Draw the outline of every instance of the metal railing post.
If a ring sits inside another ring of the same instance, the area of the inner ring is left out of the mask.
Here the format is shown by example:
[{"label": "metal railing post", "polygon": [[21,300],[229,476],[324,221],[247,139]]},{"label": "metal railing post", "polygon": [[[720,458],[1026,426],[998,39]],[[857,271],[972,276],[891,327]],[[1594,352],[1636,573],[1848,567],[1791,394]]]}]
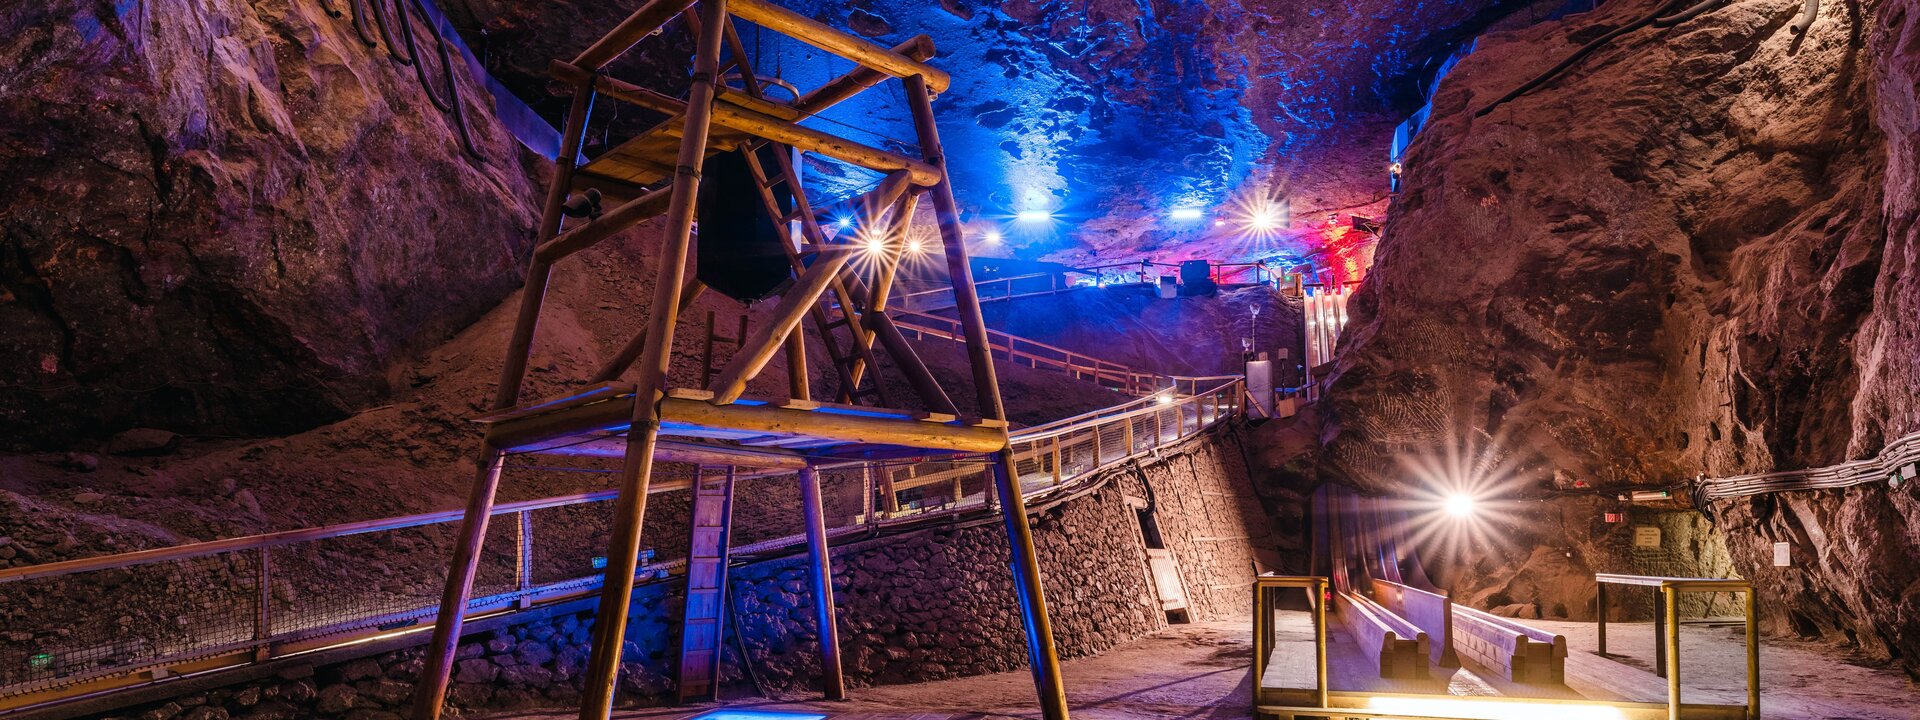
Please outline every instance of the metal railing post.
[{"label": "metal railing post", "polygon": [[1052,462],[1052,475],[1054,483],[1057,485],[1061,482],[1063,473],[1062,468],[1061,435],[1055,434],[1052,439],[1052,450],[1051,454]]},{"label": "metal railing post", "polygon": [[254,654],[256,661],[264,661],[271,656],[271,563],[269,547],[263,545],[257,549],[257,581],[256,594],[257,610],[255,620],[254,639],[256,643]]},{"label": "metal railing post", "polygon": [[515,605],[521,609],[531,608],[532,601],[531,596],[533,559],[532,555],[533,545],[531,516],[530,511],[522,510],[517,513],[516,534],[516,545],[518,552],[516,567],[516,586],[518,594]]}]

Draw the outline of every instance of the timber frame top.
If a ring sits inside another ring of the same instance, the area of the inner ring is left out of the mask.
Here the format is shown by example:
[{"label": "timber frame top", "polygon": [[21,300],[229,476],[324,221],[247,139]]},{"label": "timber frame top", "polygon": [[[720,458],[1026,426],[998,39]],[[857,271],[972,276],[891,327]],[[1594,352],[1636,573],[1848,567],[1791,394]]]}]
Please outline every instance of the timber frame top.
[{"label": "timber frame top", "polygon": [[[764,0],[728,0],[728,15],[760,25],[857,63],[856,69],[788,103],[761,95],[730,19],[724,36],[734,54],[721,73],[744,71],[747,88],[717,87],[707,146],[708,155],[750,147],[763,138],[883,172],[906,171],[915,186],[930,187],[945,177],[936,165],[795,124],[890,78],[921,77],[933,93],[944,91],[951,81],[947,73],[924,63],[935,54],[930,38],[920,34],[888,50]],[[604,66],[676,15],[695,21],[695,14],[683,12],[695,3],[691,0],[654,0],[642,6],[606,36],[571,61],[552,60],[548,74],[562,82],[667,115],[667,119],[611,149],[576,170],[577,180],[618,198],[635,196],[635,189],[672,179],[687,114],[685,101],[609,77],[603,73]]]},{"label": "timber frame top", "polygon": [[[712,12],[690,12],[697,0],[650,0],[570,62],[554,60],[549,73],[576,96],[566,135],[577,139],[596,95],[661,113],[667,119],[580,165],[577,142],[564,149],[548,205],[576,189],[595,188],[618,203],[605,213],[570,227],[550,215],[534,254],[528,294],[553,264],[658,214],[680,223],[698,185],[700,158],[736,151],[746,157],[767,216],[800,229],[786,249],[795,279],[761,327],[734,339],[734,358],[700,389],[672,388],[642,359],[638,383],[621,379],[654,344],[671,344],[671,318],[664,334],[637,337],[572,395],[516,405],[524,358],[540,313],[537,304],[523,307],[496,411],[478,420],[487,425],[487,445],[501,451],[617,457],[628,451],[628,432],[652,425],[664,439],[654,452],[663,460],[790,469],[814,460],[984,453],[1005,450],[1009,437],[986,342],[972,359],[983,417],[964,418],[886,313],[894,278],[908,244],[909,225],[922,196],[933,195],[949,270],[960,268],[955,284],[965,283],[966,254],[931,116],[931,99],[952,82],[946,73],[926,64],[935,48],[924,34],[887,49],[763,0],[727,0]],[[923,157],[908,157],[798,124],[824,110],[893,78],[905,83]],[[716,52],[714,65],[695,65],[694,85],[704,90],[680,99],[610,77],[606,65],[677,17]],[[734,25],[735,18],[852,61],[855,68],[787,102],[768,96]],[[862,216],[860,238],[826,235],[789,159],[789,147],[878,172],[884,179],[846,204]],[[839,379],[837,403],[810,398],[802,321],[809,319],[833,364],[823,370]],[[787,356],[790,387],[783,399],[743,398],[748,383],[780,352]],[[882,349],[929,411],[897,410],[877,377]],[[705,286],[691,278],[679,291],[676,316],[703,292]],[[771,190],[785,183],[794,200],[792,210],[781,207]]]}]

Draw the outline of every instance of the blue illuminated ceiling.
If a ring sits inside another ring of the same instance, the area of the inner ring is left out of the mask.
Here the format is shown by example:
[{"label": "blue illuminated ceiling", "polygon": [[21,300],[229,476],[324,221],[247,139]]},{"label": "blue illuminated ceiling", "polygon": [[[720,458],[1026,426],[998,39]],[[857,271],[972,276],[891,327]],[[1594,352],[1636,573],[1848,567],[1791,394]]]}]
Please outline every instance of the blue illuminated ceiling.
[{"label": "blue illuminated ceiling", "polygon": [[[955,192],[978,233],[994,228],[1004,234],[1003,254],[1090,263],[1195,257],[1241,260],[1309,252],[1322,240],[1329,213],[1378,213],[1386,196],[1385,152],[1393,128],[1421,103],[1415,81],[1425,64],[1502,16],[1528,5],[1494,0],[1250,0],[1096,0],[1063,3],[1020,0],[974,4],[968,0],[779,0],[787,7],[890,46],[924,32],[940,51],[931,63],[953,74],[954,84],[936,103]],[[468,24],[485,23],[501,56],[489,63],[502,78],[543,70],[547,57],[570,56],[638,4],[627,0],[599,9],[553,0],[498,0],[471,8]],[[890,82],[826,113],[809,124],[881,147],[918,153],[898,83]],[[847,70],[850,64],[810,47],[742,25],[742,41],[757,57],[757,70],[808,90]],[[672,57],[690,44],[677,29],[647,42],[640,57],[614,66],[614,74],[670,92],[684,89],[686,67]],[[852,194],[873,181],[871,174],[814,163],[809,181],[818,197]],[[1241,209],[1270,199],[1288,225],[1273,232],[1250,232]],[[1022,210],[1049,210],[1052,220],[1020,223],[1011,216]],[[1200,208],[1201,218],[1170,218],[1175,208]]]}]

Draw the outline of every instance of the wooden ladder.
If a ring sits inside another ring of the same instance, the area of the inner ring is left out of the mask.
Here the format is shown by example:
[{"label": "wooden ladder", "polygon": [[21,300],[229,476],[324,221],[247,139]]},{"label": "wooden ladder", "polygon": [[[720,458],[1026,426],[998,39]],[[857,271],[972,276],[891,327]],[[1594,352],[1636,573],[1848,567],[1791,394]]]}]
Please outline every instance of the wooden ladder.
[{"label": "wooden ladder", "polygon": [[731,465],[720,473],[710,473],[707,467],[697,469],[691,512],[690,550],[687,560],[687,584],[683,616],[682,645],[678,690],[679,703],[717,699],[724,619],[727,606],[727,574],[732,497],[736,472]]},{"label": "wooden ladder", "polygon": [[699,387],[707,387],[720,369],[714,365],[715,346],[722,344],[733,345],[737,351],[745,342],[747,337],[748,321],[747,314],[743,312],[740,316],[737,331],[733,337],[718,335],[715,312],[711,310],[707,312],[706,321],[707,330],[703,352],[702,374]]},{"label": "wooden ladder", "polygon": [[[830,284],[831,298],[825,297],[808,311],[820,333],[841,381],[839,403],[891,405],[891,401],[872,369],[878,368],[873,351],[874,333],[865,325],[843,278],[835,278]],[[763,141],[741,148],[768,216],[783,230],[793,221],[800,221],[804,241],[815,246],[826,245],[826,239],[793,169],[789,146]],[[793,212],[782,212],[773,190],[785,184],[794,200]],[[806,265],[798,251],[789,243],[783,243],[796,275],[805,271]],[[770,174],[760,158],[762,148],[772,150],[775,172]],[[843,328],[848,336],[844,340],[835,333]]]}]

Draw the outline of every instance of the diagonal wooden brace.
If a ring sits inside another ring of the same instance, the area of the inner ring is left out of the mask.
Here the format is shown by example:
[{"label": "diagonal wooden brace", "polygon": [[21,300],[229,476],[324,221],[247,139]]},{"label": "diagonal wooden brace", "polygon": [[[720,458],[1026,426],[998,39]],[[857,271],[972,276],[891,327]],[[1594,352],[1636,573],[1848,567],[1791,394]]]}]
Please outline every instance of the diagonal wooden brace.
[{"label": "diagonal wooden brace", "polygon": [[713,404],[729,404],[740,398],[748,382],[760,372],[785,342],[788,335],[797,329],[802,319],[828,289],[853,257],[852,252],[842,250],[823,254],[797,278],[794,285],[777,304],[770,319],[755,329],[710,388],[714,393]]}]

